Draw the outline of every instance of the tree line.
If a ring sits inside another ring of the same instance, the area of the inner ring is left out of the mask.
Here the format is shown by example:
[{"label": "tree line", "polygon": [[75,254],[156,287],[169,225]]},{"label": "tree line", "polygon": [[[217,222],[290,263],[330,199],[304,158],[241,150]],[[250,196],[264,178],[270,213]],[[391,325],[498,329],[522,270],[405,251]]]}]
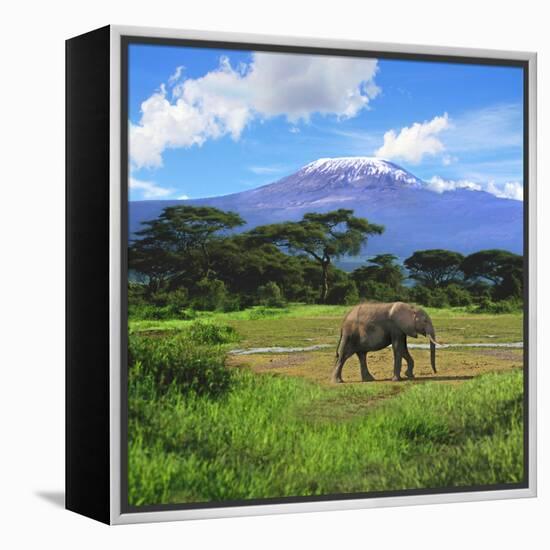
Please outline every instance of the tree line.
[{"label": "tree line", "polygon": [[359,254],[371,236],[383,234],[384,227],[355,216],[353,210],[340,209],[325,213],[306,213],[300,221],[263,225],[242,233],[232,232],[246,223],[239,214],[210,207],[181,205],[165,208],[158,218],[145,222],[129,245],[129,266],[132,281],[129,292],[129,310],[140,308],[152,312],[164,309],[169,314],[186,308],[235,310],[255,305],[281,306],[288,301],[312,303],[349,304],[364,300],[390,301],[407,300],[434,307],[472,305],[487,308],[501,302],[511,303],[522,301],[523,257],[504,250],[484,250],[465,256],[457,252],[440,249],[416,251],[400,265],[393,254],[378,254],[350,273],[340,270],[334,262],[340,258]]}]

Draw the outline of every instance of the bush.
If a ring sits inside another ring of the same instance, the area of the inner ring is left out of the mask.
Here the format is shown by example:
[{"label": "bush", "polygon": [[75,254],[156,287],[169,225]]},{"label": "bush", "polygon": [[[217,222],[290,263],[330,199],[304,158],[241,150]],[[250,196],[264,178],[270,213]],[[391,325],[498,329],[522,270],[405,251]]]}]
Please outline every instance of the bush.
[{"label": "bush", "polygon": [[411,301],[424,306],[430,306],[431,293],[429,289],[424,286],[417,284],[410,291],[410,297]]},{"label": "bush", "polygon": [[192,301],[192,304],[195,309],[211,311],[223,310],[225,305],[228,301],[228,295],[226,287],[223,281],[216,279],[209,279],[205,277],[203,279],[199,280],[196,286],[196,294]]},{"label": "bush", "polygon": [[359,302],[359,294],[355,282],[351,280],[346,280],[348,281],[339,282],[333,285],[329,290],[326,300],[327,304],[336,305],[352,305]]},{"label": "bush", "polygon": [[150,304],[129,304],[129,309],[128,313],[130,318],[134,319],[155,320],[166,320],[176,318],[178,317],[178,313],[170,306],[165,306],[161,307]]},{"label": "bush", "polygon": [[202,322],[198,321],[191,324],[185,331],[186,336],[195,344],[200,345],[218,345],[237,341],[239,338],[237,333],[233,327],[228,325],[222,325],[211,323]]},{"label": "bush", "polygon": [[523,302],[520,300],[503,300],[495,303],[488,298],[483,298],[476,307],[472,308],[471,311],[475,313],[489,313],[494,314],[513,313],[522,311],[523,307]]},{"label": "bush", "polygon": [[269,318],[278,317],[286,310],[278,308],[270,308],[263,306],[254,307],[249,313],[247,317],[251,320],[255,320]]},{"label": "bush", "polygon": [[491,298],[492,285],[482,281],[476,281],[468,284],[467,289],[470,294],[475,300],[479,300],[483,298]]},{"label": "bush", "polygon": [[374,281],[364,281],[359,286],[359,290],[360,298],[370,301],[388,302],[397,301],[408,301],[408,296],[407,289],[403,287],[397,289],[386,284]]},{"label": "bush", "polygon": [[454,284],[450,284],[445,290],[447,295],[448,301],[450,306],[454,307],[467,306],[472,303],[472,297],[468,290],[458,285]]},{"label": "bush", "polygon": [[158,291],[152,294],[146,301],[143,293],[141,293],[135,287],[139,285],[133,285],[134,289],[130,287],[128,296],[129,308],[129,316],[132,318],[154,320],[183,319],[193,318],[191,313],[186,308],[189,303],[187,289],[183,288],[179,288],[172,291]]},{"label": "bush", "polygon": [[129,339],[129,386],[137,383],[155,393],[164,393],[172,386],[182,393],[193,392],[217,397],[230,389],[231,373],[224,365],[224,352],[222,347],[213,345],[205,346],[198,345],[192,336],[198,336],[200,341],[205,342],[212,340],[225,340],[224,332],[202,326],[183,334],[162,338],[132,335]]},{"label": "bush", "polygon": [[232,312],[241,310],[242,307],[241,302],[241,296],[237,295],[227,295],[222,304],[222,308],[221,308],[223,312]]},{"label": "bush", "polygon": [[279,286],[274,282],[271,281],[266,284],[259,287],[258,290],[258,303],[265,306],[272,307],[284,307],[286,304],[283,294]]},{"label": "bush", "polygon": [[310,286],[305,286],[293,285],[288,293],[291,300],[308,304],[314,304],[318,302],[319,294],[319,290]]},{"label": "bush", "polygon": [[145,298],[147,287],[143,284],[129,281],[128,286],[128,302],[131,304],[145,304]]},{"label": "bush", "polygon": [[427,304],[429,307],[442,308],[448,307],[450,305],[448,297],[445,289],[441,288],[437,288],[432,290]]},{"label": "bush", "polygon": [[451,284],[445,287],[430,289],[417,283],[410,291],[411,300],[424,306],[439,308],[452,307],[458,307],[470,305],[472,302],[472,297],[468,290],[456,284]]},{"label": "bush", "polygon": [[152,294],[149,300],[152,304],[160,307],[169,306],[176,310],[181,310],[188,306],[189,302],[189,297],[187,289],[182,287],[169,291],[158,291]]}]

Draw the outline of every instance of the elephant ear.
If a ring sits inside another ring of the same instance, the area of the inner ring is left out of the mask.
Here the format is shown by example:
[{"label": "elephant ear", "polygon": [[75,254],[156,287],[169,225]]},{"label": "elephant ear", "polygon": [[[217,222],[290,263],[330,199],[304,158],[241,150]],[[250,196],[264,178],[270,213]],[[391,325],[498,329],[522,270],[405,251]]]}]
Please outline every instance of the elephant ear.
[{"label": "elephant ear", "polygon": [[415,324],[415,309],[411,306],[402,302],[397,302],[390,308],[389,316],[396,326],[398,328],[409,337],[416,338],[418,336]]}]

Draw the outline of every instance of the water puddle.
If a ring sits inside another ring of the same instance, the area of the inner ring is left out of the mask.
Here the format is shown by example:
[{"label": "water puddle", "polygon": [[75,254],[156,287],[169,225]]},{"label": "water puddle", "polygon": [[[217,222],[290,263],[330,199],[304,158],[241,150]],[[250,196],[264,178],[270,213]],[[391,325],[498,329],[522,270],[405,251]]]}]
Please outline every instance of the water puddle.
[{"label": "water puddle", "polygon": [[334,347],[333,345],[325,344],[316,345],[305,347],[266,347],[260,348],[238,349],[233,350],[229,351],[230,354],[239,355],[261,354],[268,353],[292,353],[312,351]]},{"label": "water puddle", "polygon": [[[229,351],[230,354],[239,355],[264,354],[269,353],[293,353],[313,351],[335,347],[330,344],[320,344],[304,347],[282,347],[278,346],[272,347],[263,347],[244,349],[237,349]],[[511,343],[461,343],[443,344],[437,347],[438,349],[451,348],[502,348],[523,349],[523,342],[513,342]],[[407,348],[414,349],[429,349],[430,344],[423,344],[409,343]]]},{"label": "water puddle", "polygon": [[[523,342],[513,342],[511,343],[461,343],[443,344],[436,346],[437,349],[452,348],[504,348],[523,349]],[[408,343],[407,347],[411,349],[427,349],[431,348],[429,344],[410,344]]]}]

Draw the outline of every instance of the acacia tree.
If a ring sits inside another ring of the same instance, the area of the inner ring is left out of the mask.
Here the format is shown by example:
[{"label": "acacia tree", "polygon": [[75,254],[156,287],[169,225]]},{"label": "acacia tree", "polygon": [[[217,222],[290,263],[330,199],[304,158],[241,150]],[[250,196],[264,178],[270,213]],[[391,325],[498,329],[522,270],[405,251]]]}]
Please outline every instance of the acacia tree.
[{"label": "acacia tree", "polygon": [[367,261],[369,265],[360,267],[354,270],[351,274],[352,278],[358,283],[372,281],[383,284],[395,290],[399,289],[403,283],[404,277],[402,267],[397,263],[398,257],[392,254],[387,253],[377,255]]},{"label": "acacia tree", "polygon": [[466,278],[471,281],[480,281],[487,280],[493,283],[496,297],[521,296],[523,273],[523,257],[508,251],[499,249],[491,249],[477,252],[470,255],[465,258],[462,263],[462,269]]},{"label": "acacia tree", "polygon": [[382,234],[384,226],[370,223],[366,219],[353,216],[353,210],[339,209],[325,213],[308,213],[304,215],[302,220],[297,222],[287,222],[260,226],[249,232],[249,238],[254,242],[270,242],[286,249],[292,253],[305,253],[321,266],[322,274],[320,289],[320,302],[325,303],[329,289],[329,267],[334,259],[346,255],[354,255],[358,254],[370,235]]},{"label": "acacia tree", "polygon": [[165,245],[162,236],[162,228],[153,222],[149,222],[148,234],[141,239],[133,241],[129,246],[128,255],[128,264],[129,268],[143,275],[147,278],[147,283],[149,294],[151,294],[163,287],[166,281],[176,274],[175,267],[175,259],[173,254]]},{"label": "acacia tree", "polygon": [[144,228],[136,233],[137,239],[132,242],[129,249],[129,267],[147,275],[157,288],[165,281],[189,268],[191,256],[198,254],[200,258],[200,277],[210,276],[210,260],[209,247],[211,243],[221,237],[224,232],[244,224],[244,220],[235,212],[227,212],[211,207],[199,207],[182,205],[165,208],[157,219],[143,222]]},{"label": "acacia tree", "polygon": [[433,249],[427,250],[417,251],[403,262],[410,273],[410,278],[415,279],[431,289],[457,281],[461,273],[461,267],[464,256],[459,253],[442,249]]}]

